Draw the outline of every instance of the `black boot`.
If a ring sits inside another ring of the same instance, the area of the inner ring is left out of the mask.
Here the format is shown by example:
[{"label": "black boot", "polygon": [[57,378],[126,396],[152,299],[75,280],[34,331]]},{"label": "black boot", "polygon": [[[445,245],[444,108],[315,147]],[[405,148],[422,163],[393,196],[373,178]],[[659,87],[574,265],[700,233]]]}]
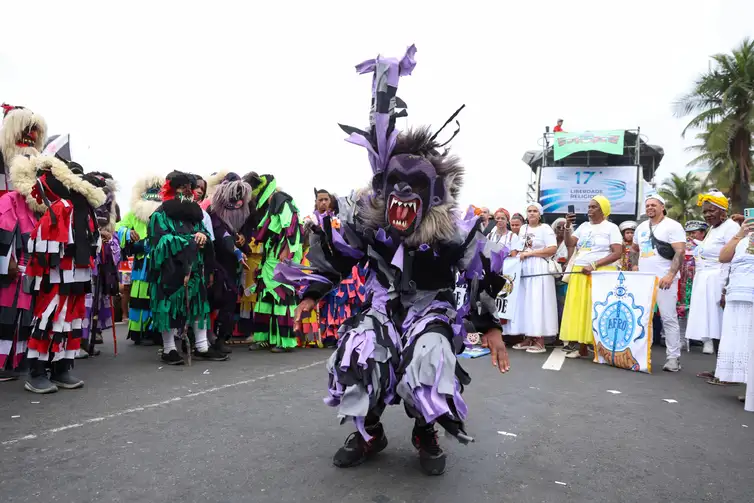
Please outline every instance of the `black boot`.
[{"label": "black boot", "polygon": [[369,442],[364,440],[361,434],[357,431],[348,436],[343,446],[335,454],[333,460],[333,464],[338,467],[345,468],[356,466],[361,464],[368,459],[385,449],[388,443],[382,423],[376,423],[375,425],[366,427],[367,433],[373,437]]},{"label": "black boot", "polygon": [[437,432],[433,424],[421,425],[417,422],[414,427],[412,434],[412,443],[419,452],[420,458],[420,465],[423,472],[428,475],[440,475],[444,473],[446,464],[446,456],[439,444],[437,436]]},{"label": "black boot", "polygon": [[56,361],[52,363],[52,370],[50,379],[52,383],[63,389],[77,389],[84,386],[84,381],[70,374],[70,370],[73,366],[73,359],[61,359],[63,360]]},{"label": "black boot", "polygon": [[58,387],[48,379],[46,369],[46,362],[35,359],[29,359],[30,373],[24,385],[25,389],[33,393],[42,394],[53,393],[58,391]]}]

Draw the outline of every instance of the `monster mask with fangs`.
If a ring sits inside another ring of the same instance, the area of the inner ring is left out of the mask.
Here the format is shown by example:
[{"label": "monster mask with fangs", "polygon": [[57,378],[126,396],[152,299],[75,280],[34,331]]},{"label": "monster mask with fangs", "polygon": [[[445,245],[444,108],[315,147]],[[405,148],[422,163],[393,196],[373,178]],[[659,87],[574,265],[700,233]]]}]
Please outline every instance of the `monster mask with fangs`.
[{"label": "monster mask with fangs", "polygon": [[[436,141],[437,134],[456,117],[460,109],[433,135],[427,127],[400,133],[395,130],[395,118],[406,116],[406,104],[396,96],[399,78],[413,72],[416,48],[412,45],[401,59],[378,57],[356,66],[359,73],[373,73],[369,130],[340,126],[350,135],[347,141],[366,148],[373,173],[371,187],[339,201],[338,228],[329,215],[311,229],[308,257],[311,266],[301,267],[289,262],[276,264],[274,280],[284,284],[304,287],[301,302],[295,312],[299,327],[304,314],[313,310],[324,296],[336,289],[357,265],[366,268],[366,289],[368,296],[362,312],[344,321],[339,327],[337,349],[328,360],[329,386],[326,403],[336,408],[339,419],[351,418],[357,429],[332,459],[337,467],[357,466],[386,447],[387,441],[380,417],[386,406],[403,402],[407,414],[415,421],[411,440],[419,452],[420,467],[426,474],[437,475],[445,470],[445,455],[438,443],[435,422],[463,444],[473,440],[465,431],[467,407],[460,393],[470,380],[455,356],[464,350],[465,321],[470,321],[476,332],[484,333],[496,356],[505,352],[494,300],[503,287],[502,268],[508,249],[485,238],[475,217],[461,218],[455,212],[463,175],[461,162]],[[454,290],[459,281],[467,281],[469,294],[463,305],[457,305]]]},{"label": "monster mask with fangs", "polygon": [[6,180],[12,160],[17,155],[35,156],[41,152],[45,144],[47,127],[44,118],[27,108],[2,104],[3,114],[2,126],[0,130],[0,169],[0,193],[13,189],[10,180]]}]

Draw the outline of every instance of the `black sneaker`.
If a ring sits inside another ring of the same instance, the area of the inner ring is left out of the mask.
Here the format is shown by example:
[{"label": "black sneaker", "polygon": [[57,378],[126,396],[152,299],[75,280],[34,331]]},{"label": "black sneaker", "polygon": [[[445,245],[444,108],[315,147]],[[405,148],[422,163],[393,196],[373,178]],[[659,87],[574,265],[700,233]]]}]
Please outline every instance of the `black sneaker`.
[{"label": "black sneaker", "polygon": [[444,473],[446,464],[446,456],[439,444],[436,430],[433,424],[423,426],[415,425],[412,434],[412,443],[419,452],[420,458],[420,465],[423,472],[428,475],[440,475]]},{"label": "black sneaker", "polygon": [[232,353],[232,349],[226,345],[224,340],[220,338],[218,338],[213,345],[213,346],[219,353],[224,354],[228,354]]},{"label": "black sneaker", "polygon": [[19,379],[18,378],[18,374],[11,371],[0,369],[0,382],[5,382],[15,380]]},{"label": "black sneaker", "polygon": [[373,438],[368,442],[364,440],[361,434],[357,431],[349,435],[344,444],[335,454],[333,460],[334,465],[341,468],[346,468],[356,466],[361,464],[365,461],[383,450],[387,447],[388,443],[383,427],[381,423],[377,423],[375,426],[367,427],[367,431]]},{"label": "black sneaker", "polygon": [[198,360],[213,361],[225,361],[229,359],[229,356],[220,352],[215,348],[210,346],[205,352],[201,352],[196,348],[193,353],[193,357]]},{"label": "black sneaker", "polygon": [[27,378],[25,382],[24,388],[29,391],[38,394],[44,394],[53,393],[58,391],[58,387],[50,381],[45,372],[45,374],[40,375]]},{"label": "black sneaker", "polygon": [[50,381],[59,388],[68,389],[77,389],[84,386],[84,381],[74,376],[70,373],[70,369],[72,366],[72,360],[64,360],[66,359],[55,362],[52,363],[52,371]]},{"label": "black sneaker", "polygon": [[184,361],[176,349],[175,349],[166,354],[164,352],[161,357],[163,362],[169,365],[183,365]]}]

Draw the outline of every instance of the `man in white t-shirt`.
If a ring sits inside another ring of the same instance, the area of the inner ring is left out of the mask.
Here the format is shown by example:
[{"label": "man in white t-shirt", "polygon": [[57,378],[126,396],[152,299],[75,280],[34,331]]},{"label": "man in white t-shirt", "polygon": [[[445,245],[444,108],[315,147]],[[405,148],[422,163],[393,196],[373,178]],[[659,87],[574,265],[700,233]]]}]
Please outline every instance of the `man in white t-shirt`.
[{"label": "man in white t-shirt", "polygon": [[[680,370],[680,359],[681,349],[680,330],[676,308],[678,293],[679,271],[683,263],[686,238],[684,229],[679,222],[666,217],[665,202],[661,196],[654,194],[645,198],[645,210],[649,219],[638,226],[635,233],[634,242],[639,252],[638,268],[640,272],[652,272],[659,278],[659,289],[657,293],[657,302],[661,317],[665,336],[667,360],[663,368],[664,371],[676,372]],[[660,255],[658,248],[667,248],[666,256],[672,254],[672,258],[666,258]],[[673,251],[658,242],[669,244]]]}]

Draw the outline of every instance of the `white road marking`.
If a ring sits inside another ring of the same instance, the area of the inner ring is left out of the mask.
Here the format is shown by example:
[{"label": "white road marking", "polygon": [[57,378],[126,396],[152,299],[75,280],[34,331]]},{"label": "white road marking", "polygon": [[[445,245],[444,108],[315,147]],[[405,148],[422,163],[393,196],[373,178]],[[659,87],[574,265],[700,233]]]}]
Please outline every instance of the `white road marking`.
[{"label": "white road marking", "polygon": [[672,399],[664,399],[662,400],[670,404],[675,403],[679,403],[676,400]]},{"label": "white road marking", "polygon": [[556,484],[560,485],[567,486],[567,483],[559,481],[555,481]]},{"label": "white road marking", "polygon": [[559,348],[554,348],[550,355],[544,364],[543,363],[542,369],[549,370],[559,371],[561,368],[565,360],[566,352]]},{"label": "white road marking", "polygon": [[507,432],[503,431],[498,431],[497,433],[501,435],[506,436],[517,437],[517,434]]},{"label": "white road marking", "polygon": [[314,363],[268,375],[255,378],[218,386],[201,391],[195,392],[154,403],[127,409],[98,417],[91,418],[79,423],[72,424],[46,430],[38,435],[31,434],[1,442],[0,443],[3,446],[15,444],[23,441],[35,439],[67,430],[79,428],[86,424],[95,423],[125,415],[144,411],[148,409],[164,406],[181,400],[185,398],[191,398],[219,391],[225,389],[249,384],[266,379],[272,378],[282,374],[300,371],[325,364],[326,360],[314,362]]},{"label": "white road marking", "polygon": [[621,394],[621,392],[617,390],[607,390],[608,393],[615,394]]}]

